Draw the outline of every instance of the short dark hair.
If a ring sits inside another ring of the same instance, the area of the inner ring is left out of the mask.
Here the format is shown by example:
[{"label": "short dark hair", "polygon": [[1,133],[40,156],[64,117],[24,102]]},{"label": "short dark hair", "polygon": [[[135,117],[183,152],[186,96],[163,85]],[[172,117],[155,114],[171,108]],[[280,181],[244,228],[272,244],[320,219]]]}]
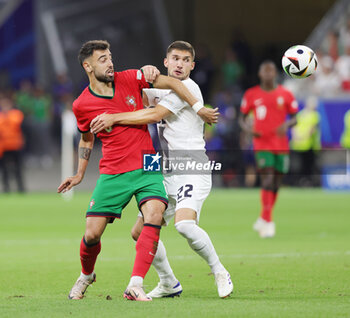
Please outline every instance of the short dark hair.
[{"label": "short dark hair", "polygon": [[265,65],[270,64],[275,65],[273,66],[277,68],[276,64],[273,60],[269,59],[266,59],[261,62],[259,67],[261,68],[261,67]]},{"label": "short dark hair", "polygon": [[195,51],[192,45],[189,43],[185,41],[175,41],[168,46],[167,51],[167,55],[173,50],[175,49],[189,52],[192,56],[193,61],[195,58]]},{"label": "short dark hair", "polygon": [[94,51],[97,50],[106,50],[110,48],[110,44],[107,41],[103,40],[90,40],[92,41],[88,41],[83,44],[79,52],[78,59],[81,65],[82,66],[83,66],[83,62],[89,57],[92,56]]}]

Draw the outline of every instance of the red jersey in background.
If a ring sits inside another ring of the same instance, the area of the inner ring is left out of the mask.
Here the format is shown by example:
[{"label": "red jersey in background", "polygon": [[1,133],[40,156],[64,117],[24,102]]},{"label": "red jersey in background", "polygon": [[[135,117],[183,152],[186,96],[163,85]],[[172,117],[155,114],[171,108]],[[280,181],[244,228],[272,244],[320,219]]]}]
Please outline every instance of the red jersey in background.
[{"label": "red jersey in background", "polygon": [[241,107],[241,111],[243,114],[247,114],[252,111],[254,115],[254,131],[260,133],[262,137],[253,137],[253,146],[255,151],[271,151],[275,153],[285,153],[289,151],[288,138],[287,136],[278,136],[275,130],[287,120],[287,115],[297,113],[298,109],[298,104],[291,92],[286,89],[281,85],[278,85],[273,91],[265,91],[258,85],[247,90],[243,97]]}]

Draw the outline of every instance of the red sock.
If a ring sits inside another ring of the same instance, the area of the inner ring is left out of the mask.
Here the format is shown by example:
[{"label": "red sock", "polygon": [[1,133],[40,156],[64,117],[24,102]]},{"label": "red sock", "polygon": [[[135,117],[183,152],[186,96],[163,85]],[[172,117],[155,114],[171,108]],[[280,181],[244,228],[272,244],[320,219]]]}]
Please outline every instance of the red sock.
[{"label": "red sock", "polygon": [[96,243],[91,245],[89,245],[85,242],[85,238],[83,236],[83,238],[80,245],[80,257],[82,268],[82,272],[83,274],[88,275],[92,273],[93,272],[97,257],[100,252],[101,248],[101,242]]},{"label": "red sock", "polygon": [[144,278],[148,271],[152,263],[157,250],[158,243],[159,239],[160,230],[160,226],[149,224],[144,224],[143,229],[137,241],[136,246],[136,255],[133,269],[132,276],[140,276]]},{"label": "red sock", "polygon": [[262,205],[261,218],[266,221],[269,222],[271,222],[272,218],[272,210],[274,199],[274,192],[270,190],[261,189],[261,201]]}]

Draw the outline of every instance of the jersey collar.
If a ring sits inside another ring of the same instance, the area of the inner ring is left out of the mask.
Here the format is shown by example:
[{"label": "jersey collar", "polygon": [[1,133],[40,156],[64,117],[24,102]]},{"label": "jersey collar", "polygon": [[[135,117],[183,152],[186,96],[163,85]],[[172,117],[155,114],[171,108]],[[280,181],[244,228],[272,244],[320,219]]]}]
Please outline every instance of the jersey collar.
[{"label": "jersey collar", "polygon": [[112,86],[113,90],[113,94],[112,96],[108,96],[100,95],[94,92],[90,86],[90,85],[88,86],[89,90],[90,93],[96,97],[108,99],[113,99],[115,94],[115,84],[113,81]]}]

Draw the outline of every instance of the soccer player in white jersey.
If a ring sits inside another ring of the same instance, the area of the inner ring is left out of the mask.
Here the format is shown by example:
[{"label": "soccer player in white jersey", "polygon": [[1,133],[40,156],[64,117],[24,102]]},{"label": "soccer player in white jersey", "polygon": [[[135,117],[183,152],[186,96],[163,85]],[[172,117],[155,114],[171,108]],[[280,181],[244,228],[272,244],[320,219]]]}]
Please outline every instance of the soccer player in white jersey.
[{"label": "soccer player in white jersey", "polygon": [[[201,110],[193,106],[192,108],[172,91],[153,89],[143,90],[145,106],[156,106],[153,108],[149,108],[133,112],[114,114],[103,114],[96,117],[91,124],[91,130],[95,133],[114,125],[136,125],[150,123],[161,122],[158,126],[158,130],[162,147],[167,149],[170,153],[175,150],[183,154],[196,153],[201,158],[196,158],[203,162],[208,161],[205,151],[205,143],[203,135],[203,120],[199,117]],[[198,226],[201,208],[211,189],[211,174],[164,174],[165,184],[169,199],[169,205],[163,216],[165,224],[169,224],[170,218],[175,217],[175,226],[178,232],[187,240],[190,247],[208,263],[215,278],[219,296],[223,298],[228,297],[233,292],[233,285],[229,273],[222,264],[208,235],[203,229]],[[203,103],[202,95],[198,86],[189,76],[195,65],[194,61],[195,53],[191,44],[183,41],[175,41],[168,48],[164,64],[168,71],[169,76],[182,80],[183,83],[196,98]],[[170,297],[182,294],[182,287],[173,272],[166,256],[166,251],[163,243],[159,241],[157,252],[153,261],[154,266],[160,278],[160,283],[147,295],[153,298]],[[141,213],[132,230],[132,236],[136,240],[141,232],[143,224],[143,218]]]}]

